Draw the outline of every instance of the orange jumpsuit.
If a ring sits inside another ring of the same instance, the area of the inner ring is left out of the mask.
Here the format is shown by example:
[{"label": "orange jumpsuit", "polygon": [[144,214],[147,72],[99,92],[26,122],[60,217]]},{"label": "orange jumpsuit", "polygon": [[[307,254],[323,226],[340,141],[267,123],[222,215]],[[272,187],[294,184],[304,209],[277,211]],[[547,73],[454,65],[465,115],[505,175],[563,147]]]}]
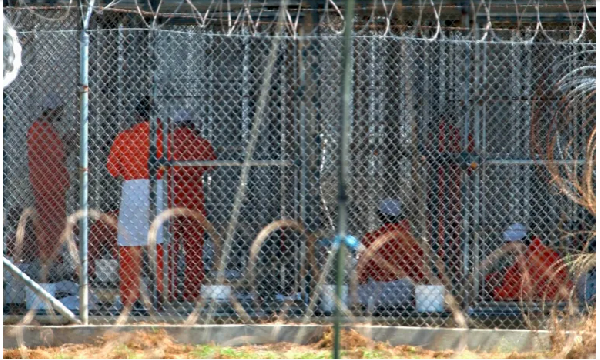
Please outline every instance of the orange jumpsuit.
[{"label": "orange jumpsuit", "polygon": [[[184,274],[184,296],[186,300],[193,301],[199,297],[201,284],[204,278],[203,249],[203,241],[204,229],[198,221],[190,218],[180,217],[175,220],[172,228],[174,239],[172,253],[178,254],[180,243],[183,239],[186,266]],[[206,216],[206,211],[204,206],[203,173],[212,169],[212,167],[174,167],[173,175],[174,191],[174,200],[169,202],[176,207],[182,207],[198,211]],[[173,146],[169,147],[173,153],[168,156],[175,160],[191,160],[210,161],[217,159],[213,148],[209,141],[199,136],[191,129],[184,127],[178,127],[173,132]],[[175,275],[176,263],[170,268],[170,277],[175,284]]]},{"label": "orange jumpsuit", "polygon": [[[120,133],[115,139],[111,148],[107,163],[107,168],[111,175],[115,177],[122,176],[125,181],[144,179],[149,179],[148,165],[150,138],[150,126],[147,121],[136,125],[131,128]],[[121,302],[126,306],[132,305],[140,296],[140,282],[142,246],[119,246],[119,255],[120,265],[119,269]],[[163,270],[164,266],[163,257],[164,252],[162,244],[157,244],[157,290],[160,294],[163,290]],[[162,132],[159,125],[157,141],[157,158],[162,157]],[[158,179],[162,179],[162,172],[158,173]]]},{"label": "orange jumpsuit", "polygon": [[27,135],[28,162],[29,168],[29,178],[33,191],[37,216],[33,220],[39,255],[43,264],[60,258],[59,252],[60,236],[66,225],[66,196],[69,186],[69,176],[66,163],[66,155],[64,142],[51,123],[37,119],[29,129]]},{"label": "orange jumpsuit", "polygon": [[[144,122],[118,135],[113,144],[107,166],[113,176],[123,176],[125,180],[148,179],[149,175],[147,167],[149,142],[149,123]],[[204,277],[204,270],[202,258],[203,238],[203,227],[194,219],[179,218],[174,221],[172,230],[174,234],[174,244],[171,251],[176,253],[179,248],[179,241],[183,239],[186,256],[185,289],[184,296],[191,300],[199,296],[201,283]],[[169,199],[169,203],[177,207],[183,207],[199,211],[205,215],[202,176],[210,167],[175,167],[173,173],[174,199]],[[212,147],[208,141],[196,135],[190,128],[176,128],[172,135],[174,144],[168,144],[168,158],[172,160],[215,160],[216,156]],[[120,246],[121,263],[120,272],[122,300],[125,305],[134,301],[139,297],[140,248]],[[157,157],[162,157],[163,141],[162,126],[159,125],[157,135]],[[163,247],[158,245],[158,273],[163,274]],[[174,282],[176,263],[169,270],[169,279]],[[158,275],[158,290],[163,291],[163,277]],[[164,171],[160,171],[157,179],[163,179]],[[122,296],[128,292],[132,295]],[[139,274],[133,277],[129,274]],[[171,179],[167,179],[168,186]]]},{"label": "orange jumpsuit", "polygon": [[[493,289],[493,296],[495,301],[532,300],[530,299],[541,300],[545,299],[550,301],[564,298],[560,290],[570,290],[573,285],[569,277],[568,270],[565,266],[559,254],[544,245],[539,238],[534,238],[527,249],[523,260],[517,262],[509,268],[506,271],[502,278],[501,285]],[[488,274],[487,279],[493,278],[497,274]]]},{"label": "orange jumpsuit", "polygon": [[[359,274],[359,283],[364,284],[370,278],[377,282],[389,282],[399,280],[403,277],[398,274],[379,264],[383,258],[391,265],[399,268],[416,283],[420,282],[424,276],[422,268],[424,255],[423,251],[413,238],[412,244],[407,242],[405,237],[399,236],[390,240],[380,247],[377,251],[364,266]],[[389,223],[384,225],[379,229],[373,232],[366,234],[361,241],[364,246],[368,248],[381,236],[392,231],[398,231],[407,236],[411,240],[410,227],[407,219],[397,223]]]}]

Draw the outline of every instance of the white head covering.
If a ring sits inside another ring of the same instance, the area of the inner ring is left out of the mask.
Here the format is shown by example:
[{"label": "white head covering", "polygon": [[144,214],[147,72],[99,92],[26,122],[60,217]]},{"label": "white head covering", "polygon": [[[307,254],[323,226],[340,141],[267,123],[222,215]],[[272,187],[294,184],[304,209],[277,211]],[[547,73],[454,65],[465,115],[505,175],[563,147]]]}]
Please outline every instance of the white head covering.
[{"label": "white head covering", "polygon": [[379,210],[382,214],[390,216],[399,216],[401,213],[401,204],[399,201],[392,199],[386,199],[382,201],[381,201],[379,205]]},{"label": "white head covering", "polygon": [[526,227],[522,224],[518,223],[513,223],[515,224],[512,224],[505,230],[503,234],[503,238],[505,242],[511,242],[518,241],[522,239],[526,236],[527,232],[527,231]]},{"label": "white head covering", "polygon": [[178,124],[189,120],[192,120],[191,114],[188,111],[184,110],[178,110],[172,119],[172,121],[174,124]]},{"label": "white head covering", "polygon": [[46,110],[53,110],[62,105],[63,105],[63,102],[61,98],[55,93],[50,93],[45,96],[45,97],[43,101],[43,109]]}]

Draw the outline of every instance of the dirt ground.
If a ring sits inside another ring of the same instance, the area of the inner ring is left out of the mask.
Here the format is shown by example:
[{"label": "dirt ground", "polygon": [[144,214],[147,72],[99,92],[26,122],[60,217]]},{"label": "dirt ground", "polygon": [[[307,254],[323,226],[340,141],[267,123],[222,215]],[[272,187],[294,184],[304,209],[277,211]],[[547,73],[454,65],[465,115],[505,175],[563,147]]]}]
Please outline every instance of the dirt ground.
[{"label": "dirt ground", "polygon": [[[332,340],[332,331],[328,332],[314,344],[301,346],[288,343],[254,346],[225,347],[213,345],[189,346],[175,343],[163,330],[154,332],[139,332],[128,334],[112,334],[106,336],[95,344],[69,344],[59,347],[30,349],[26,348],[3,350],[3,358],[8,359],[35,358],[40,359],[96,359],[101,358],[118,359],[122,358],[133,359],[146,359],[150,358],[167,359],[190,359],[195,358],[206,359],[210,358],[219,359],[320,359],[331,358]],[[439,359],[454,358],[467,359],[474,358],[497,359],[524,358],[548,358],[550,354],[539,353],[529,354],[511,354],[440,351],[432,351],[410,346],[398,346],[394,347],[372,341],[351,330],[342,333],[342,354],[344,358],[373,359],[399,358],[408,359]]]}]

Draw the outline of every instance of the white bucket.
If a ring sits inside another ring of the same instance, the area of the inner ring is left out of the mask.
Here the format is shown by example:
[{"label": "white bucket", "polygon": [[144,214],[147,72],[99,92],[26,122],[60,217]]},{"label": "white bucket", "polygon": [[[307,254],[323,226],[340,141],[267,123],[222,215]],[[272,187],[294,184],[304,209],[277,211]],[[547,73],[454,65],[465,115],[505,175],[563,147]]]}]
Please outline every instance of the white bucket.
[{"label": "white bucket", "polygon": [[228,302],[231,295],[231,287],[226,285],[211,285],[207,286],[201,286],[201,296],[203,299],[212,300],[220,302]]},{"label": "white bucket", "polygon": [[[325,312],[331,312],[335,311],[336,305],[336,285],[322,285],[320,293],[321,296],[320,301],[320,309]],[[343,284],[342,289],[342,298],[341,300],[343,304],[347,305],[348,301],[348,286]]]},{"label": "white bucket", "polygon": [[95,274],[96,278],[99,282],[103,284],[112,283],[116,283],[118,279],[119,264],[117,260],[109,260],[101,259],[95,261]]},{"label": "white bucket", "polygon": [[435,312],[443,312],[445,305],[445,287],[442,285],[417,285],[415,288],[415,297],[416,307],[418,312],[432,313]]},{"label": "white bucket", "polygon": [[[42,298],[38,297],[29,287],[26,287],[26,310],[47,310],[51,309],[51,306],[45,302]],[[52,283],[40,283],[38,285],[51,295],[55,297],[56,295],[56,284]]]}]

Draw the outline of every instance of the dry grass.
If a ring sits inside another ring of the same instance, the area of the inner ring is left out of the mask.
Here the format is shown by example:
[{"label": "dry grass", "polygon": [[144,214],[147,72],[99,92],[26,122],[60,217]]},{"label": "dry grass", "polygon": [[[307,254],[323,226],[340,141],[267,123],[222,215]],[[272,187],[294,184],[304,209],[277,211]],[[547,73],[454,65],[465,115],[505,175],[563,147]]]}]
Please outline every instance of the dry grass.
[{"label": "dry grass", "polygon": [[[169,359],[212,358],[217,359],[251,358],[266,359],[288,358],[292,359],[331,358],[332,331],[327,332],[315,343],[308,345],[299,345],[288,343],[265,345],[251,345],[235,347],[225,347],[214,345],[206,345],[194,346],[175,343],[164,330],[153,332],[138,332],[130,334],[122,334],[114,333],[106,336],[95,344],[67,344],[63,346],[30,349],[25,347],[3,351],[3,358],[8,359],[35,358],[40,359],[97,359],[101,358],[116,359],[124,358],[131,359],[144,359],[148,358]],[[437,359],[458,358],[465,359],[476,358],[495,359],[518,358],[545,358],[548,354],[509,354],[442,351],[434,351],[411,346],[392,346],[371,340],[352,330],[343,330],[342,335],[343,354],[345,358],[373,359],[400,358],[422,359],[429,358]]]},{"label": "dry grass", "polygon": [[554,326],[551,340],[552,344],[552,353],[558,358],[577,359],[592,358],[596,358],[596,313],[594,311],[582,321],[574,326],[574,330],[569,331],[561,327],[562,324],[556,320]]}]

